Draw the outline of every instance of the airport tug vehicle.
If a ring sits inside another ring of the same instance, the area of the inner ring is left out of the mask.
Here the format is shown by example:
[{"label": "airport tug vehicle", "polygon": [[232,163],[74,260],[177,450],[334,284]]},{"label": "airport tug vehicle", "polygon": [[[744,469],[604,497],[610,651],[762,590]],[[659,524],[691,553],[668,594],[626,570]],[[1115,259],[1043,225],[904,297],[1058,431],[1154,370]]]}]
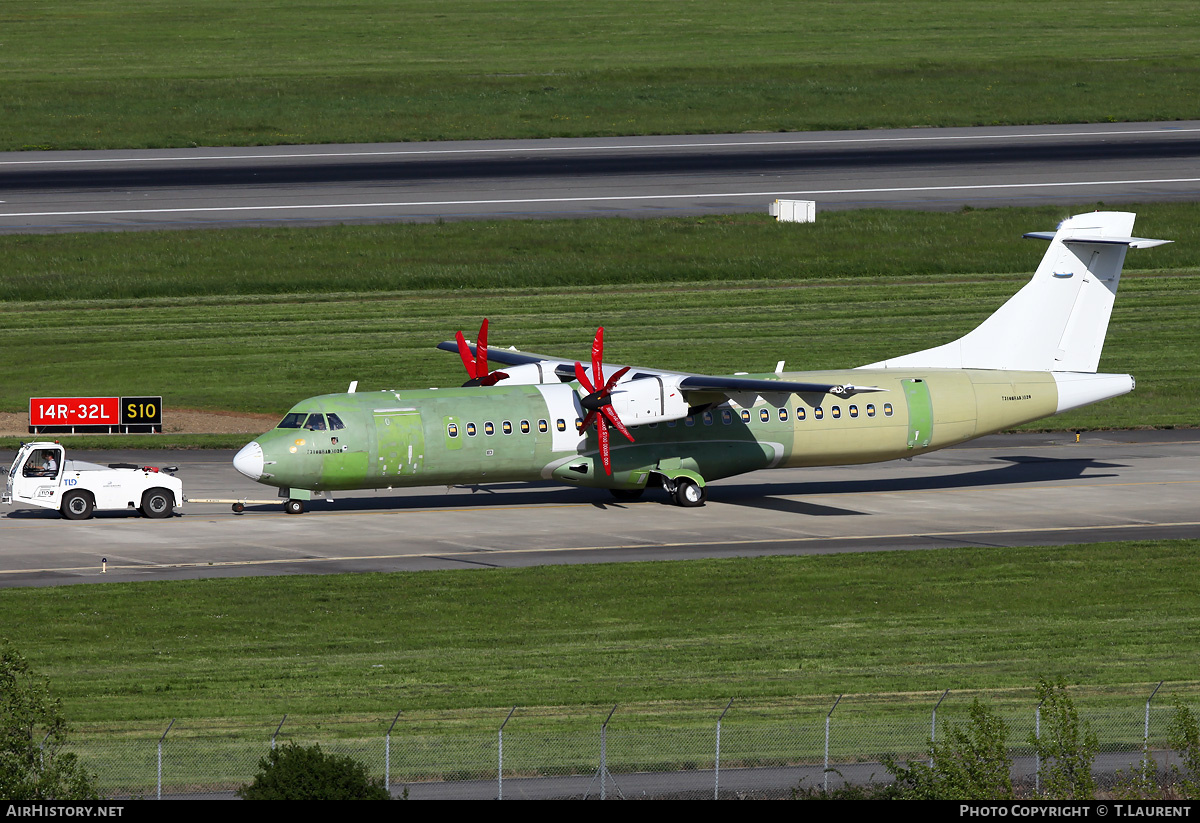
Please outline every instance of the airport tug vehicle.
[{"label": "airport tug vehicle", "polygon": [[26,505],[59,510],[65,519],[86,520],[97,510],[137,510],[147,518],[167,518],[184,500],[182,481],[174,475],[177,467],[154,467],[120,463],[104,466],[80,460],[66,459],[64,446],[55,442],[33,442],[22,445],[9,468],[2,502],[11,505]]}]

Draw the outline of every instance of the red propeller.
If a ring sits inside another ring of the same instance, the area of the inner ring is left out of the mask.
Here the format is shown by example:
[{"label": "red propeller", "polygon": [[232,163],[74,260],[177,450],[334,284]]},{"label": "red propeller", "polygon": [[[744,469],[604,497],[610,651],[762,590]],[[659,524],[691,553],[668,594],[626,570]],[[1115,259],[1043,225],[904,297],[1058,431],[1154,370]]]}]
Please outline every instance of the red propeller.
[{"label": "red propeller", "polygon": [[580,400],[581,405],[587,412],[579,427],[580,433],[595,420],[601,458],[606,474],[611,476],[611,463],[608,424],[612,425],[630,441],[634,443],[634,439],[611,406],[611,391],[619,379],[629,370],[629,366],[622,368],[605,381],[603,373],[603,327],[599,327],[594,339],[592,349],[592,380],[589,380],[584,366],[579,362],[575,362],[575,375],[581,386],[589,393]]},{"label": "red propeller", "polygon": [[460,356],[466,368],[469,378],[463,387],[480,386],[491,386],[500,380],[508,377],[507,373],[500,371],[488,373],[487,348],[487,337],[488,321],[485,317],[480,328],[476,348],[476,355],[472,355],[461,331],[455,332]]}]

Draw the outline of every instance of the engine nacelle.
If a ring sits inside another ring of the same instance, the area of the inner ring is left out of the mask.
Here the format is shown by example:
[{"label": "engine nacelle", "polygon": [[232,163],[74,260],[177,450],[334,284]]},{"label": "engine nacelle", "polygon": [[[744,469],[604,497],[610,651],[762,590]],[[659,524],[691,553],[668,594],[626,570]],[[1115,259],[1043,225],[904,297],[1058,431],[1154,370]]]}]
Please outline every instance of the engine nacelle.
[{"label": "engine nacelle", "polygon": [[535,385],[547,383],[560,383],[559,379],[555,373],[553,364],[540,362],[511,366],[495,365],[494,368],[505,373],[508,377],[499,381],[498,385],[502,386],[511,385]]},{"label": "engine nacelle", "polygon": [[676,381],[655,376],[640,378],[617,384],[612,390],[610,397],[612,408],[626,426],[639,425],[683,419],[687,416],[689,407]]}]

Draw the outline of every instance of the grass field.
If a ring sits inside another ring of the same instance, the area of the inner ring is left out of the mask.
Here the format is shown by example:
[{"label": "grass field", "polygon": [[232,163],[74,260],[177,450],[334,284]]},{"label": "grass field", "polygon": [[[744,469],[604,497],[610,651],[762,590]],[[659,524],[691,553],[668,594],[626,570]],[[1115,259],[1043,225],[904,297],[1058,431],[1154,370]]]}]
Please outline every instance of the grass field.
[{"label": "grass field", "polygon": [[[490,317],[493,343],[562,356],[585,356],[596,326],[605,325],[609,360],[699,372],[770,371],[781,358],[794,370],[846,367],[944,342],[974,326],[1024,283],[1044,252],[1043,243],[1020,239],[1024,231],[1050,228],[1078,207],[933,213],[865,211],[829,213],[814,225],[782,225],[758,215],[643,221],[512,222],[0,237],[0,255],[18,272],[0,284],[0,342],[7,359],[0,410],[21,412],[30,396],[162,395],[167,407],[282,413],[302,397],[343,390],[355,378],[366,389],[457,385],[463,379],[458,358],[432,348],[461,328],[473,337],[481,317]],[[1136,375],[1139,389],[1130,395],[1039,424],[1057,427],[1194,426],[1200,343],[1195,320],[1200,302],[1200,206],[1190,204],[1138,205],[1138,233],[1177,241],[1164,247],[1130,253],[1101,368]]]},{"label": "grass field", "polygon": [[1200,579],[1191,572],[1200,543],[1195,540],[1020,549],[960,548],[931,551],[468,571],[281,577],[0,590],[0,626],[37,669],[49,677],[73,722],[85,726],[156,724],[173,716],[189,729],[263,722],[287,713],[298,723],[383,720],[402,708],[409,722],[496,726],[498,711],[515,705],[556,720],[574,712],[579,723],[594,724],[596,707],[621,703],[623,714],[653,724],[657,715],[707,713],[730,698],[770,716],[772,706],[824,705],[836,694],[875,694],[878,712],[943,690],[1028,690],[1040,675],[1124,696],[1165,679],[1177,695],[1194,689],[1200,621]]},{"label": "grass field", "polygon": [[844,3],[751,0],[686,3],[669,0],[459,0],[333,0],[164,0],[151,4],[114,0],[46,0],[33,6],[0,10],[6,81],[0,87],[0,150],[344,142],[1068,122],[1167,120],[1194,117],[1200,102],[1200,22],[1189,0],[1138,0],[1100,5],[1084,2],[884,0]]}]

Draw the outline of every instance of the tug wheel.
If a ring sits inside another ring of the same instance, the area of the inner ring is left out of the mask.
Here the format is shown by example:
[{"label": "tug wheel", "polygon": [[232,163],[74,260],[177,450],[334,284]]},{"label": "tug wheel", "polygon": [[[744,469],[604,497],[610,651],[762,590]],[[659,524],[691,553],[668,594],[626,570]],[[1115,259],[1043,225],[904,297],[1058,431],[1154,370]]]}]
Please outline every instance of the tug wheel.
[{"label": "tug wheel", "polygon": [[170,491],[160,488],[153,488],[144,493],[140,509],[144,516],[156,519],[170,517],[174,503],[173,496]]},{"label": "tug wheel", "polygon": [[66,493],[62,499],[60,510],[64,518],[71,520],[86,520],[92,516],[94,508],[94,500],[90,494],[81,490],[73,490]]}]

